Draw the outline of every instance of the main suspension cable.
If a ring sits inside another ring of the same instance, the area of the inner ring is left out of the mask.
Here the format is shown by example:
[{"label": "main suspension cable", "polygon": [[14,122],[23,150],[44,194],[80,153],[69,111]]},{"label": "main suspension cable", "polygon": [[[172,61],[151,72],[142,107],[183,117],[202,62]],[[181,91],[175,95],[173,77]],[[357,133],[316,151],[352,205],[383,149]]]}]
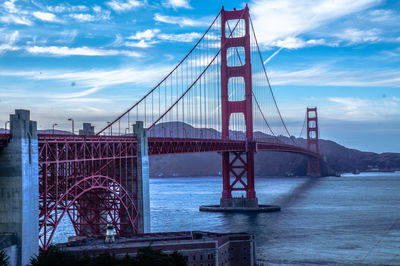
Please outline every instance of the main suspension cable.
[{"label": "main suspension cable", "polygon": [[296,146],[297,144],[291,137],[291,135],[284,121],[278,106],[271,86],[270,83],[266,70],[265,65],[262,63],[264,62],[261,54],[257,39],[255,33],[251,17],[248,18],[250,18],[250,22],[253,34],[256,44],[258,52],[262,65],[263,69],[268,85],[270,91],[276,108],[278,112],[280,119],[289,137]]},{"label": "main suspension cable", "polygon": [[159,83],[144,96],[130,108],[121,115],[114,120],[96,134],[97,135],[99,135],[127,114],[134,108],[150,95],[152,93],[168,78],[172,75],[175,70],[184,62],[199,44],[203,39],[212,27],[222,12],[220,11],[206,31],[194,46],[178,64],[171,70],[169,74],[164,77]]},{"label": "main suspension cable", "polygon": [[[200,74],[195,80],[188,88],[166,111],[155,121],[153,123],[148,129],[148,130],[152,129],[155,124],[159,122],[175,105],[179,103],[181,99],[185,96],[203,75],[212,64],[218,56],[220,53],[222,48],[226,46],[228,40],[227,38],[221,47],[211,61]],[[244,9],[234,28],[233,29],[233,30],[228,37],[229,38],[231,37],[233,32],[234,32],[240,21],[240,19],[242,19],[245,12],[245,10]],[[202,39],[204,36],[203,34],[203,36]]]},{"label": "main suspension cable", "polygon": [[[269,124],[260,106],[256,96],[252,89],[252,94],[254,98],[259,111],[260,111],[261,114],[263,119],[267,126],[270,131],[275,138],[280,142],[279,138],[276,136]],[[235,47],[236,53],[239,59],[241,65],[243,65],[243,63],[240,55],[238,51],[237,47]],[[227,23],[228,28],[231,34],[232,34],[232,32],[229,23]]]}]

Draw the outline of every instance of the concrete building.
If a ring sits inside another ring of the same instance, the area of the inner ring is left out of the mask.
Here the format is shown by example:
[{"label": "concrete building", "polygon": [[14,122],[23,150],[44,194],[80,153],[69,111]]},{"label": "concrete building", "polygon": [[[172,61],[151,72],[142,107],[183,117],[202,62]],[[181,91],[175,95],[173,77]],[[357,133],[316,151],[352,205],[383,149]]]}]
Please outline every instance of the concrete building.
[{"label": "concrete building", "polygon": [[185,232],[174,232],[160,233],[142,234],[128,238],[117,238],[115,243],[107,244],[104,239],[72,238],[70,242],[58,245],[65,251],[80,255],[87,254],[94,255],[98,255],[106,252],[113,253],[117,256],[124,256],[127,254],[134,256],[138,249],[150,246],[154,249],[160,249],[164,252],[171,252],[178,251],[186,257],[189,266],[251,266],[255,265],[255,240],[254,236],[246,233],[229,233],[225,234],[197,231],[189,231]]}]

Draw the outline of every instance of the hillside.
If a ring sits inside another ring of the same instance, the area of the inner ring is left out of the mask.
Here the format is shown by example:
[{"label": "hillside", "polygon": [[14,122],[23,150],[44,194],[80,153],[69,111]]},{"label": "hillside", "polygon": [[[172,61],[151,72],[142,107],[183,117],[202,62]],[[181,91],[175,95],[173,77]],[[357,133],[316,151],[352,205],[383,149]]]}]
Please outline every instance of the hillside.
[{"label": "hillside", "polygon": [[[400,153],[385,153],[379,154],[371,152],[365,152],[347,148],[333,141],[320,139],[321,165],[321,170],[323,175],[333,175],[337,172],[351,172],[357,169],[361,171],[386,170],[391,170],[400,169]],[[154,156],[150,158],[150,174],[152,177],[163,176],[215,176],[221,174],[221,155],[217,153],[199,153],[197,154],[185,154]],[[307,160],[304,156],[295,154],[274,152],[257,152],[255,158],[255,174],[261,176],[281,176],[291,172],[295,175],[306,175],[307,169]],[[200,134],[200,129],[195,129],[188,125],[179,123],[159,124],[159,128],[163,127],[168,129],[173,136],[174,132],[180,132],[179,128],[185,128],[185,132],[194,132],[194,134]],[[305,147],[307,142],[306,139],[291,137],[295,142]],[[271,140],[272,136],[270,136],[259,132],[254,134],[259,138]],[[214,130],[208,129],[203,129],[201,134],[208,134],[212,136],[217,134]],[[286,137],[280,136],[279,140],[284,143],[290,143],[293,141]],[[157,135],[157,127],[154,134]],[[231,134],[237,134],[232,131]]]}]

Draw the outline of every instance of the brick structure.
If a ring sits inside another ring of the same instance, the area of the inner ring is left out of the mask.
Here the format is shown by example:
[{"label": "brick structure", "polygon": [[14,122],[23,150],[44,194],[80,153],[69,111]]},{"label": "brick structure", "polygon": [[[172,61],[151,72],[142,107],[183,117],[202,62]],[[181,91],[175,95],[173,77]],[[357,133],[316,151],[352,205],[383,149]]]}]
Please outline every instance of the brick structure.
[{"label": "brick structure", "polygon": [[117,256],[124,256],[127,254],[134,256],[139,248],[148,247],[150,244],[153,249],[160,249],[164,252],[171,252],[178,251],[186,257],[189,266],[251,266],[255,265],[255,240],[254,236],[247,233],[229,233],[225,234],[197,231],[189,231],[185,232],[174,232],[160,233],[142,234],[127,238],[117,238],[115,243],[109,244],[105,243],[104,239],[82,238],[71,238],[69,243],[59,245],[63,250],[77,254],[84,254],[97,255],[107,252],[115,254]]}]

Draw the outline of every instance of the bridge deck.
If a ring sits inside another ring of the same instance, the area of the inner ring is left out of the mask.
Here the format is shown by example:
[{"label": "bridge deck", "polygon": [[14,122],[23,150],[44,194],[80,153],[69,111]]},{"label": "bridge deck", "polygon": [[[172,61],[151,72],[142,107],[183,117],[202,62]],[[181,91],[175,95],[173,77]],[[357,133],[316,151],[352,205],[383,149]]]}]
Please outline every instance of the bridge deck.
[{"label": "bridge deck", "polygon": [[[230,140],[226,141],[215,139],[178,138],[148,137],[149,155],[157,155],[170,154],[187,153],[212,152],[246,151],[249,143],[245,141],[240,141]],[[38,134],[39,141],[54,142],[74,142],[79,143],[97,141],[95,142],[122,141],[136,141],[136,137],[132,136],[88,136],[74,135]],[[255,141],[256,151],[270,151],[296,153],[318,158],[318,154],[302,147],[280,143],[264,142]],[[10,134],[0,134],[0,148],[6,146],[10,139]]]},{"label": "bridge deck", "polygon": [[247,151],[248,145],[255,145],[257,151],[268,151],[285,152],[302,154],[307,156],[318,157],[318,154],[302,147],[280,143],[264,142],[251,142],[242,141],[210,139],[172,138],[165,138],[151,137],[148,139],[149,151],[149,155],[158,155],[167,154],[186,153],[209,152],[218,152],[241,151]]}]

